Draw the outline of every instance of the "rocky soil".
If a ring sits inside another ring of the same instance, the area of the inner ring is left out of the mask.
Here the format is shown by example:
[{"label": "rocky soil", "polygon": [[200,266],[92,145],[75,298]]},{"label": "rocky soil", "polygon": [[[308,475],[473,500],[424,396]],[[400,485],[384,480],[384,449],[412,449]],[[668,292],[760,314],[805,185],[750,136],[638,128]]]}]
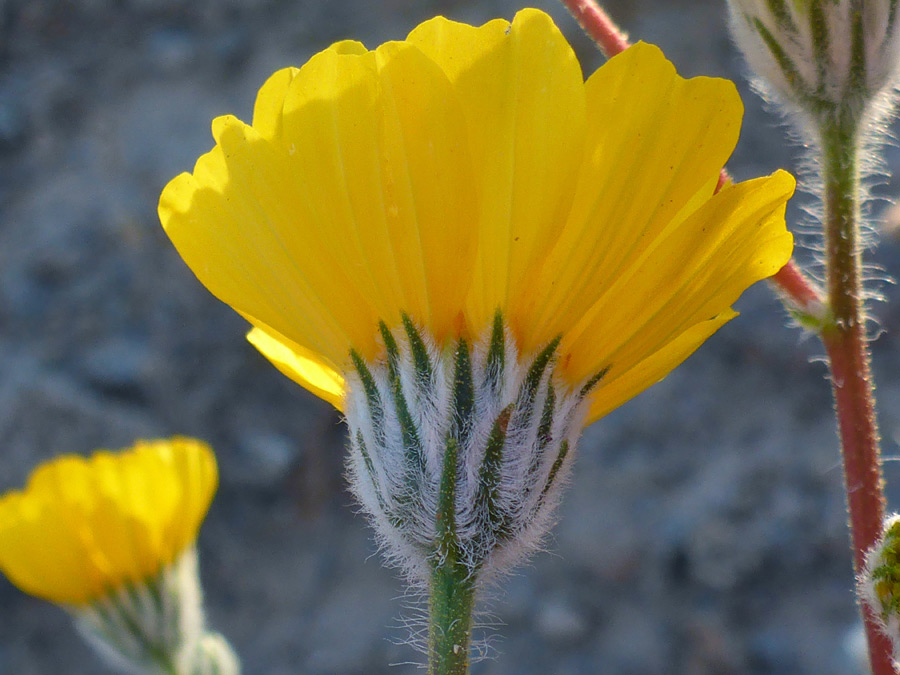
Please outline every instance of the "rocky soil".
[{"label": "rocky soil", "polygon": [[[244,322],[199,285],[168,243],[155,216],[161,186],[210,147],[209,121],[228,111],[248,120],[256,90],[272,70],[303,61],[338,38],[355,37],[371,45],[402,36],[417,23],[439,12],[470,23],[513,14],[520,6],[510,1],[291,0],[0,0],[0,490],[20,486],[35,463],[58,454],[127,445],[135,438],[188,433],[211,441],[219,454],[222,485],[198,544],[210,622],[233,642],[249,675],[414,673],[419,655],[406,645],[402,617],[412,615],[395,574],[382,568],[362,516],[356,515],[342,477],[343,428],[335,412],[279,375],[243,340]],[[713,674],[843,675],[861,672],[862,640],[854,602],[838,453],[820,348],[788,324],[773,294],[762,284],[748,292],[737,307],[743,312],[668,379],[588,430],[581,446],[577,470],[548,549],[498,590],[485,608],[488,658],[472,669],[479,675]],[[712,0],[619,0],[608,5],[633,36],[660,44],[683,74],[736,77],[748,108],[742,140],[730,167],[739,179],[797,165],[797,152],[742,79],[743,67],[724,30],[724,3]],[[25,596],[0,578],[0,672],[30,675],[106,673],[59,609]],[[876,306],[874,353],[886,454],[895,456],[900,438],[900,300],[893,286],[882,285],[890,302]],[[602,61],[571,19],[550,0],[539,0],[572,39],[588,73]],[[893,276],[900,272],[900,244],[885,234],[872,258]],[[891,502],[897,504],[900,469],[886,463]],[[898,182],[886,179],[877,194],[896,195]],[[887,166],[900,170],[900,150],[890,148]],[[791,208],[792,223],[809,221],[799,207]]]}]

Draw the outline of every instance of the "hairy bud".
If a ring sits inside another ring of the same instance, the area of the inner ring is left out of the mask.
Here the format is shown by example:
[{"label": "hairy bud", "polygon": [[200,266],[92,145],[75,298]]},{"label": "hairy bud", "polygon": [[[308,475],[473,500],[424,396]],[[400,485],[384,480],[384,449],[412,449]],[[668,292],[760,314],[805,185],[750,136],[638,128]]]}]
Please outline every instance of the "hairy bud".
[{"label": "hairy bud", "polygon": [[733,34],[751,66],[785,101],[814,118],[839,110],[860,116],[868,110],[868,104],[894,83],[900,59],[900,34],[897,21],[898,0],[728,0]]},{"label": "hairy bud", "polygon": [[866,556],[865,566],[858,579],[858,588],[859,596],[877,620],[883,632],[892,641],[895,660],[900,654],[900,515],[896,514],[886,518],[882,538],[869,551]]}]

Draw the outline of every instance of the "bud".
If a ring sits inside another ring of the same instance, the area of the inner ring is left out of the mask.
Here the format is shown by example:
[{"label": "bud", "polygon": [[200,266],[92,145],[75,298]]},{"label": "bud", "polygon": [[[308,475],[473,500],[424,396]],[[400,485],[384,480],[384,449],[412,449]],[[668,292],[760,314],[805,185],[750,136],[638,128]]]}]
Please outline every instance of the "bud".
[{"label": "bud", "polygon": [[154,577],[135,584],[124,585],[84,606],[69,608],[77,627],[86,640],[111,662],[125,672],[166,674],[174,672],[200,675],[201,671],[199,647],[204,623],[195,549],[191,547]]},{"label": "bud", "polygon": [[201,591],[198,572],[196,551],[192,546],[154,577],[135,584],[124,585],[87,605],[68,608],[80,633],[110,664],[127,673],[161,675],[238,675],[240,668],[238,660],[227,641],[218,633],[206,632]]},{"label": "bud", "polygon": [[90,458],[64,456],[41,465],[32,474],[24,490],[13,490],[0,497],[0,569],[22,590],[60,605],[69,612],[82,635],[122,672],[164,675],[235,675],[238,663],[222,638],[206,632],[194,540],[217,487],[217,469],[213,450],[199,440],[178,437],[159,441],[141,441],[121,452],[98,451]]},{"label": "bud", "polygon": [[429,572],[450,558],[473,580],[504,570],[535,549],[550,526],[550,520],[583,425],[587,395],[600,380],[602,372],[573,392],[555,378],[557,339],[535,354],[523,359],[498,312],[490,332],[472,345],[463,337],[442,349],[406,316],[401,329],[392,333],[383,323],[381,331],[387,357],[382,362],[366,363],[354,353],[355,368],[346,410],[351,437],[350,479],[356,496],[372,518],[390,559],[400,564],[414,581],[427,582]]},{"label": "bud", "polygon": [[861,599],[876,619],[883,633],[892,641],[895,659],[900,655],[900,515],[895,514],[885,519],[883,537],[867,552],[864,568],[858,579],[858,592]]},{"label": "bud", "polygon": [[787,102],[814,118],[833,112],[837,107],[858,117],[867,112],[869,103],[894,84],[900,59],[900,34],[897,22],[897,0],[728,0],[733,35],[752,68]]}]

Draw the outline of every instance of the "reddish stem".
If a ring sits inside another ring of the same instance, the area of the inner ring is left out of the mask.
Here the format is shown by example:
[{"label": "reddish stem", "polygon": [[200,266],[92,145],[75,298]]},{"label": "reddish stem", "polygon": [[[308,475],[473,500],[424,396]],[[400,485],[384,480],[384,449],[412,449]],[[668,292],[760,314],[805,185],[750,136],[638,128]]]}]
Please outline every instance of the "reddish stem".
[{"label": "reddish stem", "polygon": [[627,49],[630,45],[626,34],[620,30],[601,7],[593,0],[561,0],[588,35],[596,42],[605,55],[609,58]]},{"label": "reddish stem", "polygon": [[716,186],[714,191],[716,194],[728,183],[732,182],[732,178],[726,168],[723,167],[720,172],[719,178]]},{"label": "reddish stem", "polygon": [[[834,330],[823,335],[832,374],[832,385],[841,442],[844,473],[854,556],[854,567],[858,574],[863,569],[866,551],[881,537],[884,512],[883,487],[879,457],[879,439],[873,403],[867,344],[862,323],[847,330]],[[889,640],[877,627],[870,609],[864,608],[864,618],[873,675],[895,675],[891,657],[892,647]]]},{"label": "reddish stem", "polygon": [[769,280],[778,287],[780,291],[786,295],[792,304],[802,311],[816,314],[821,312],[821,309],[824,305],[824,300],[820,293],[806,277],[793,260],[789,260],[781,270]]},{"label": "reddish stem", "polygon": [[[861,248],[859,242],[860,213],[859,142],[857,121],[853,115],[835,114],[820,124],[820,138],[823,184],[826,274],[830,309],[834,320],[821,334],[829,357],[842,452],[846,493],[854,555],[854,567],[858,575],[863,570],[866,552],[881,538],[885,510],[880,455],[880,441],[875,414],[874,391],[870,370],[870,357],[866,334],[866,313],[863,293]],[[864,608],[862,613],[868,640],[870,661],[874,675],[894,675],[890,644],[878,629],[868,608]]]}]

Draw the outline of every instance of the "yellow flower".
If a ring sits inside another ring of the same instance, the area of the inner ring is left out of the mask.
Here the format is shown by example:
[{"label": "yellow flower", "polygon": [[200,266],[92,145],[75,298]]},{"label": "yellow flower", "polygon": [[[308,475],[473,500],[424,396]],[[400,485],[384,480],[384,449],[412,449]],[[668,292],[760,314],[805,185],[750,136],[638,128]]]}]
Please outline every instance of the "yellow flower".
[{"label": "yellow flower", "polygon": [[206,286],[254,325],[248,339],[283,372],[344,411],[350,434],[349,473],[352,487],[393,560],[423,583],[449,571],[463,584],[506,568],[536,548],[550,524],[582,428],[665,376],[735,313],[730,306],[749,285],[778,271],[790,257],[793,239],[784,226],[784,209],[795,183],[786,172],[715,190],[719,172],[737,142],[743,106],[732,83],[715,78],[682,79],[656,47],[638,43],[584,79],[571,48],[546,14],[525,9],[510,23],[498,19],[478,28],[437,18],[415,28],[405,41],[388,43],[370,51],[357,42],[339,42],[298,68],[279,70],[260,89],[250,126],[228,115],[212,122],[216,146],[164,189],[158,208],[162,224],[184,260]]},{"label": "yellow flower", "polygon": [[59,604],[79,607],[89,605],[125,588],[150,581],[192,546],[217,486],[217,470],[212,450],[202,442],[186,438],[174,438],[170,440],[142,441],[122,452],[97,451],[90,459],[67,455],[41,465],[32,474],[24,491],[12,491],[0,497],[0,569],[23,591]]},{"label": "yellow flower", "polygon": [[416,27],[405,41],[387,43],[370,52],[357,42],[343,41],[314,56],[305,66],[277,71],[259,91],[251,126],[227,115],[212,122],[216,146],[165,188],[158,207],[162,224],[187,264],[213,293],[239,311],[254,327],[249,340],[291,378],[339,408],[344,406],[352,349],[368,363],[385,358],[378,322],[396,330],[405,314],[440,346],[485,335],[499,309],[521,355],[532,355],[560,335],[557,373],[573,389],[604,371],[603,385],[594,390],[586,421],[591,422],[665,376],[735,313],[730,306],[747,286],[776,272],[789,258],[793,244],[782,217],[795,181],[784,172],[730,186],[713,195],[718,173],[737,142],[743,106],[731,82],[708,78],[681,79],[656,47],[640,43],[610,61],[585,81],[572,50],[547,15],[531,9],[519,12],[511,24],[498,19],[478,28],[437,18]]}]

